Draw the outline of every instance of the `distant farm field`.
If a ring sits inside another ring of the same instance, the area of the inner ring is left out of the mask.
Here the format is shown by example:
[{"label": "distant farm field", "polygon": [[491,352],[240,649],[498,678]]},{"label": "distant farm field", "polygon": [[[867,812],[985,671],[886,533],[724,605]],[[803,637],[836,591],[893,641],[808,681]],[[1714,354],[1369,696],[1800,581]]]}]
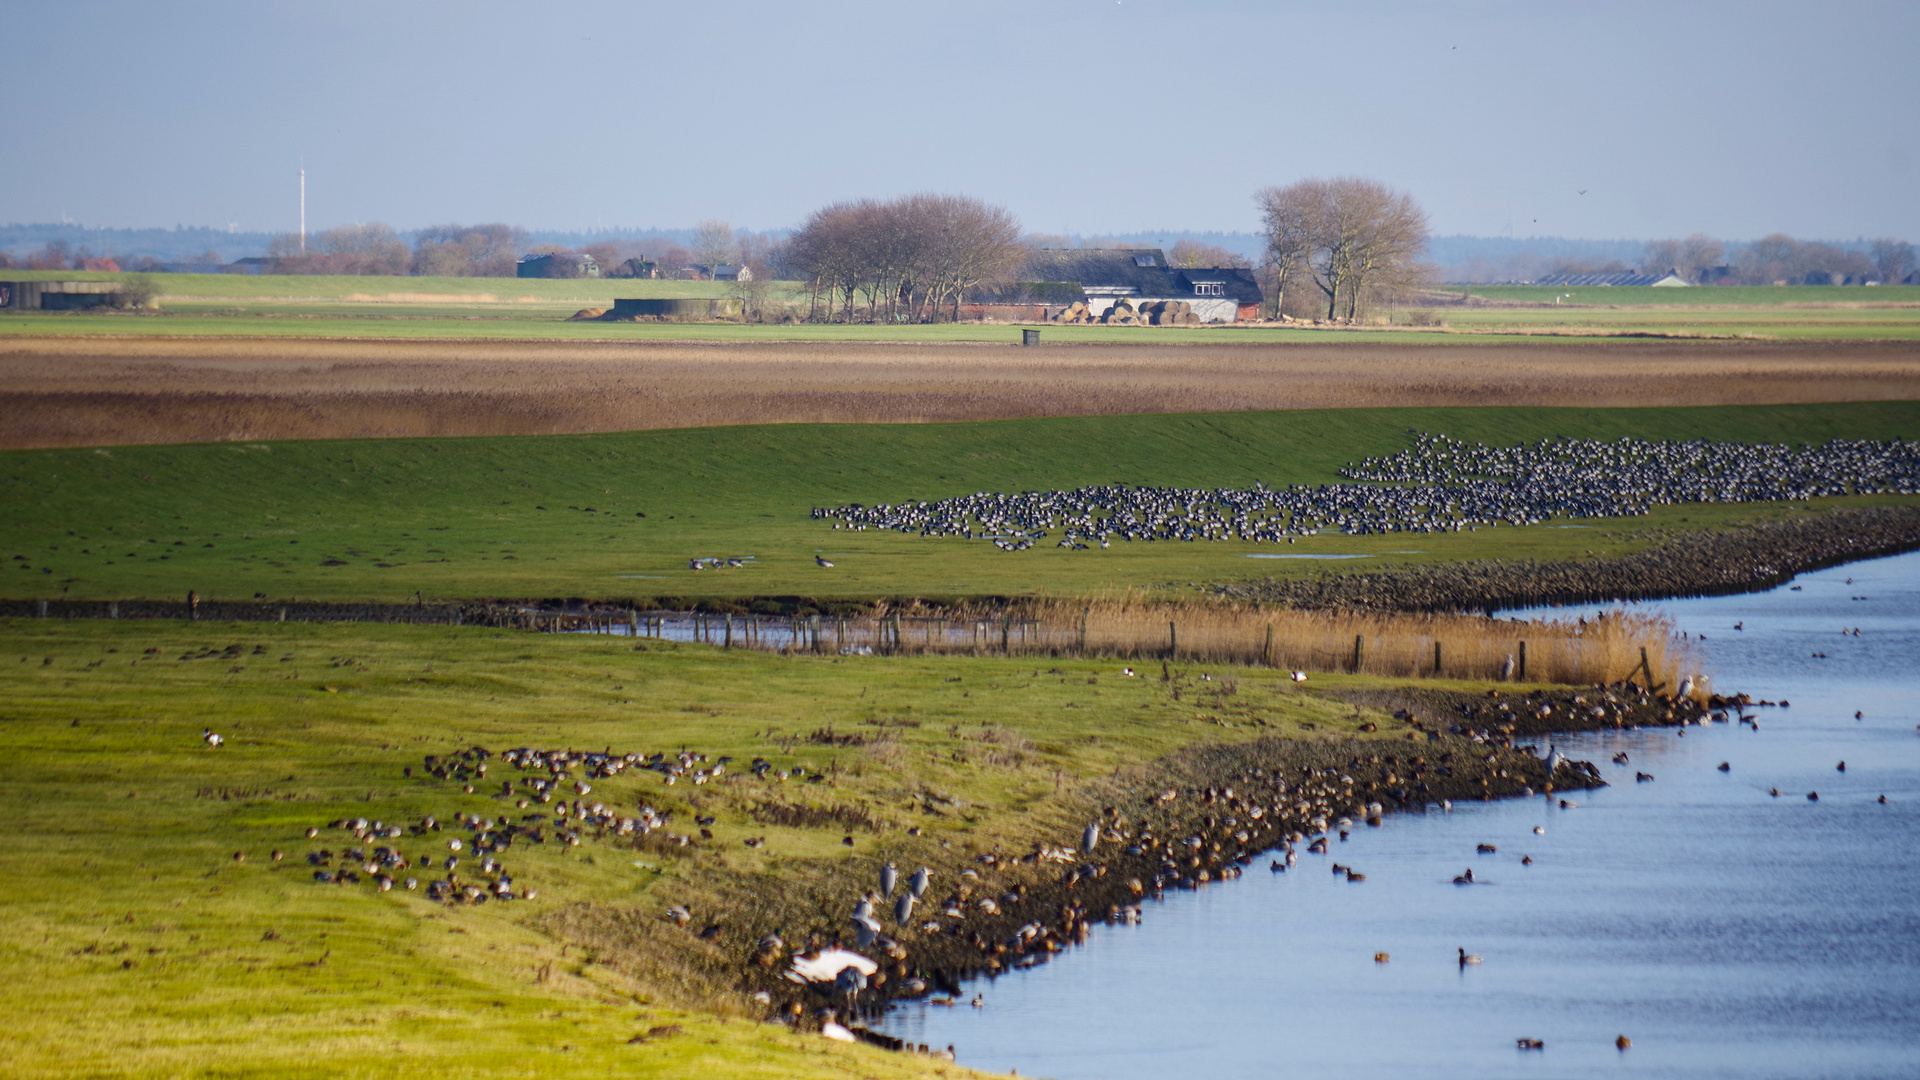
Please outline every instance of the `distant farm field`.
[{"label": "distant farm field", "polygon": [[1262,346],[1221,333],[1212,345],[1061,343],[1028,348],[1002,343],[629,343],[26,339],[0,340],[0,447],[316,438],[541,434],[770,423],[928,422],[1032,417],[1391,406],[1648,406],[1920,399],[1920,347],[1896,343],[1613,342],[1604,346],[1514,339],[1490,346],[1433,346],[1407,342]]},{"label": "distant farm field", "polygon": [[[714,298],[736,294],[732,283],[620,279],[550,279],[188,274],[149,275],[160,290],[158,311],[0,312],[0,338],[24,335],[659,342],[668,341],[1003,342],[1015,332],[1005,324],[811,324],[803,322],[621,323],[570,320],[581,309],[609,307],[616,298]],[[1619,337],[1744,338],[1795,340],[1920,340],[1920,287],[1548,288],[1531,285],[1435,288],[1427,304],[1393,304],[1361,326],[1243,324],[1200,327],[1048,326],[1046,340],[1066,343],[1151,344],[1500,341],[1516,335],[1552,335],[1568,341],[1608,341]],[[799,282],[774,282],[766,297],[788,315],[807,317],[809,295]],[[89,272],[17,271],[12,278],[107,280],[120,275]]]},{"label": "distant farm field", "polygon": [[[1655,530],[1696,529],[1794,511],[1769,505],[1666,506],[1646,517],[1426,535],[1314,536],[1287,547],[1246,542],[1116,543],[1112,549],[1000,551],[985,541],[878,530],[846,533],[810,516],[813,508],[1112,483],[1192,487],[1335,482],[1344,463],[1405,448],[1416,430],[1505,446],[1551,436],[1787,442],[1920,437],[1920,402],[1667,409],[1409,408],[1090,417],[941,424],[767,425],[569,436],[266,442],[0,452],[0,598],[182,598],[190,589],[209,599],[431,600],[506,597],[813,597],[1085,595],[1188,582],[1318,573],[1332,565],[1297,556],[1342,556],[1347,569],[1481,558],[1577,558],[1636,550],[1652,542]],[[691,558],[740,558],[743,567],[694,571]]]}]

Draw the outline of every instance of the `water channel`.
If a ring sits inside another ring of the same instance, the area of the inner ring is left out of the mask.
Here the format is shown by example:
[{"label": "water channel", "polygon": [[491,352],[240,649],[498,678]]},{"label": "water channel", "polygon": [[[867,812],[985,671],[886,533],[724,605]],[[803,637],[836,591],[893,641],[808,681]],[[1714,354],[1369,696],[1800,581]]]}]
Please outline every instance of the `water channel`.
[{"label": "water channel", "polygon": [[[955,1046],[963,1065],[1056,1078],[1273,1077],[1513,1078],[1920,1078],[1920,552],[1813,572],[1768,593],[1655,603],[1701,643],[1716,689],[1791,704],[1758,710],[1758,729],[1730,724],[1572,736],[1555,740],[1572,756],[1595,762],[1612,787],[1580,794],[1571,810],[1540,797],[1400,815],[1278,875],[1260,859],[1242,879],[1151,903],[1139,927],[1102,927],[1089,943],[1040,968],[969,985],[985,1007],[908,1005],[890,1014],[883,1030],[914,1042]],[[1327,871],[1334,860],[1365,872],[1365,883],[1349,883]],[[1450,884],[1469,865],[1485,885]],[[1517,1049],[1519,1038],[1542,1039],[1544,1050]],[[1461,966],[1460,948],[1483,961]]]}]

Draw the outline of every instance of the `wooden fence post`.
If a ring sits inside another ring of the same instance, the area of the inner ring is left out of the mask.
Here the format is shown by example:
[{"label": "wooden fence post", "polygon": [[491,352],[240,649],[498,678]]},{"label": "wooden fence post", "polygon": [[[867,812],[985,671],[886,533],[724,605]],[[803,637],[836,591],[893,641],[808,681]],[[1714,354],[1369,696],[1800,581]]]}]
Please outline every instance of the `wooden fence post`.
[{"label": "wooden fence post", "polygon": [[1526,681],[1527,675],[1527,641],[1521,640],[1518,644],[1518,654],[1517,681]]},{"label": "wooden fence post", "polygon": [[1090,608],[1084,608],[1080,622],[1078,651],[1083,657],[1087,650],[1087,636],[1088,620],[1090,613]]},{"label": "wooden fence post", "polygon": [[1168,659],[1177,658],[1177,624],[1173,621],[1169,621],[1168,625],[1169,629]]},{"label": "wooden fence post", "polygon": [[733,648],[733,619],[731,613],[725,614],[725,634],[723,647],[729,649]]},{"label": "wooden fence post", "polygon": [[1442,672],[1442,643],[1436,640],[1433,646],[1433,673],[1437,678]]},{"label": "wooden fence post", "polygon": [[1273,663],[1272,656],[1273,626],[1270,622],[1265,629],[1265,639],[1262,652],[1262,659],[1263,665],[1271,667]]},{"label": "wooden fence post", "polygon": [[1353,652],[1352,671],[1356,673],[1360,672],[1364,657],[1364,635],[1356,635]]}]

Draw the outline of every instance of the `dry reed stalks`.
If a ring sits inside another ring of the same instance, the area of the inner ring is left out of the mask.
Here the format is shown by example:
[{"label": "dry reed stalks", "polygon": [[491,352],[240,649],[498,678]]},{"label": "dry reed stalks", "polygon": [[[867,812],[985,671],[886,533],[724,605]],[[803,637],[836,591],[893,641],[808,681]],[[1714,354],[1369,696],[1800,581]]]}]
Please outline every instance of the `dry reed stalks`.
[{"label": "dry reed stalks", "polygon": [[980,344],[511,342],[150,339],[10,339],[0,345],[0,448],[265,439],[535,434],[785,422],[925,422],[1053,416],[1417,405],[1525,405],[1646,406],[1910,399],[1920,394],[1920,354],[1912,343],[1740,342],[1565,344],[1534,341],[1437,346],[1368,343],[1246,344],[1225,330],[1217,344],[1060,345],[1039,349]]},{"label": "dry reed stalks", "polygon": [[1198,601],[1168,601],[1131,596],[1114,599],[1032,601],[1015,608],[935,614],[919,610],[882,610],[868,616],[799,623],[790,634],[752,638],[780,651],[870,651],[894,654],[940,654],[1091,656],[1141,660],[1162,659],[1270,667],[1311,672],[1352,672],[1407,678],[1518,681],[1579,685],[1633,681],[1670,691],[1688,677],[1700,684],[1697,659],[1675,635],[1667,618],[1619,611],[1580,621],[1508,620],[1473,615],[1343,611],[1305,611]]}]

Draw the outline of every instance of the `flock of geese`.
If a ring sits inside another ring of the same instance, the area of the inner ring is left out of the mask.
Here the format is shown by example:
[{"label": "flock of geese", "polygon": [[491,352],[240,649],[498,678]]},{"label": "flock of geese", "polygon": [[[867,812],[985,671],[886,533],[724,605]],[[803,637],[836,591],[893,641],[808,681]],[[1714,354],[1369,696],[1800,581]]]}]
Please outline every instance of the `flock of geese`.
[{"label": "flock of geese", "polygon": [[1555,518],[1611,518],[1643,515],[1657,505],[1801,500],[1847,494],[1920,493],[1920,441],[1835,440],[1822,446],[1663,441],[1554,439],[1512,447],[1494,447],[1421,433],[1406,451],[1349,465],[1341,474],[1358,482],[1270,489],[1136,487],[1120,484],[1014,494],[986,492],[937,500],[813,509],[814,520],[833,520],[835,529],[878,530],[990,540],[1004,550],[1023,550],[1059,532],[1059,548],[1110,547],[1113,541],[1209,541],[1287,542],[1331,528],[1352,535],[1464,531],[1484,526],[1537,524]]}]

